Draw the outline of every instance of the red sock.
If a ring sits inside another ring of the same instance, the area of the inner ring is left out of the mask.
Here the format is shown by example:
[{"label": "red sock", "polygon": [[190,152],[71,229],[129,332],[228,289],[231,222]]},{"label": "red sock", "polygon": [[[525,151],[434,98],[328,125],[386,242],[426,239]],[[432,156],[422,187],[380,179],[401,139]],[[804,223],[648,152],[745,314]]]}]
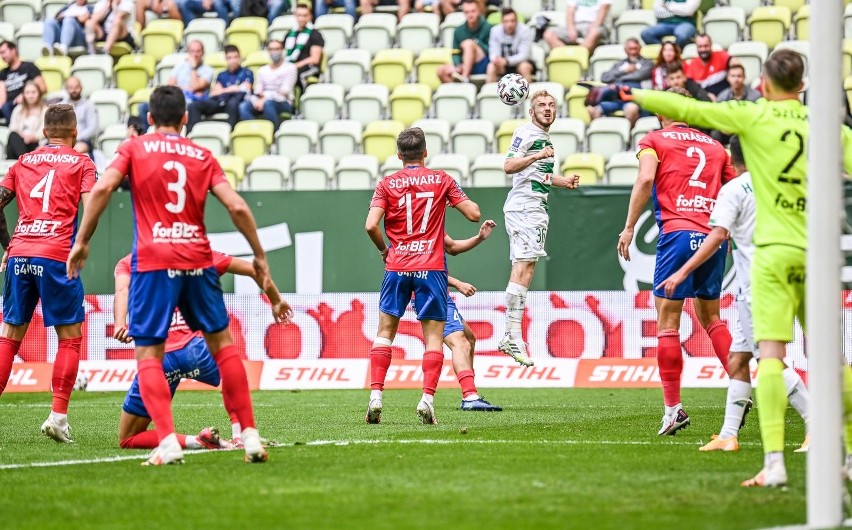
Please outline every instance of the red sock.
[{"label": "red sock", "polygon": [[728,358],[730,349],[732,342],[732,337],[729,330],[722,320],[716,320],[708,326],[706,330],[711,340],[715,354],[721,363],[726,372],[728,371]]},{"label": "red sock", "polygon": [[457,373],[457,378],[461,387],[463,399],[472,394],[478,394],[474,380],[474,371],[470,369],[468,370],[464,370]]},{"label": "red sock", "polygon": [[161,359],[149,358],[138,361],[138,378],[141,396],[145,407],[155,425],[159,440],[161,441],[170,434],[175,432],[174,424],[170,406],[171,402],[171,393],[163,371]]},{"label": "red sock", "polygon": [[392,350],[390,346],[372,346],[370,356],[371,380],[371,390],[383,390],[384,384],[388,370],[390,366],[392,357]]},{"label": "red sock", "polygon": [[434,395],[437,387],[443,365],[444,356],[443,352],[433,351],[425,351],[422,362],[422,368],[424,375],[424,383],[423,388],[425,394]]},{"label": "red sock", "polygon": [[10,377],[14,359],[21,345],[21,341],[17,341],[9,338],[0,338],[0,396],[3,393]]},{"label": "red sock", "polygon": [[234,411],[243,429],[255,427],[255,422],[250,392],[246,373],[236,345],[232,344],[219,350],[214,357],[220,371],[222,383],[223,402],[228,404],[229,409]]},{"label": "red sock", "polygon": [[[120,447],[124,449],[155,449],[159,443],[159,432],[155,429],[147,430],[124,439],[120,441]],[[176,434],[181,447],[186,449],[186,435]]]},{"label": "red sock", "polygon": [[681,375],[683,367],[683,358],[678,330],[663,330],[658,333],[657,359],[664,397],[665,406],[673,406],[681,402],[680,390],[681,386]]},{"label": "red sock", "polygon": [[61,414],[67,414],[68,405],[78,372],[82,337],[67,339],[60,339],[52,376],[52,390],[53,394],[52,411]]}]

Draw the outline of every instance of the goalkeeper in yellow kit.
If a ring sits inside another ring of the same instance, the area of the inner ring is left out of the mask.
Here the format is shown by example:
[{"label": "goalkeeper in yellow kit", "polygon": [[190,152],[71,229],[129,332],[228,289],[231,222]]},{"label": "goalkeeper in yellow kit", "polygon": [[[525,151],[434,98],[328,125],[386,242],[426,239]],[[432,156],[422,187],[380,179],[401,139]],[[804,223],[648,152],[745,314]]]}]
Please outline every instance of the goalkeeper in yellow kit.
[{"label": "goalkeeper in yellow kit", "polygon": [[[808,108],[799,101],[804,68],[801,56],[790,50],[777,50],[764,63],[761,84],[765,99],[756,102],[732,101],[721,103],[701,102],[672,93],[619,87],[620,99],[636,102],[648,111],[699,126],[739,135],[745,159],[752,174],[756,205],[755,251],[751,269],[754,340],[760,344],[759,377],[755,393],[760,407],[759,419],[765,455],[764,466],[754,478],[744,481],[742,486],[781,486],[787,483],[787,475],[783,457],[784,439],[784,418],[787,405],[787,397],[783,378],[785,345],[793,340],[794,320],[797,316],[805,328],[804,290],[807,240],[807,159],[806,150],[809,134]],[[846,454],[852,456],[852,371],[847,366],[844,371],[844,402],[846,414]],[[843,126],[844,170],[852,175],[852,130]]]}]

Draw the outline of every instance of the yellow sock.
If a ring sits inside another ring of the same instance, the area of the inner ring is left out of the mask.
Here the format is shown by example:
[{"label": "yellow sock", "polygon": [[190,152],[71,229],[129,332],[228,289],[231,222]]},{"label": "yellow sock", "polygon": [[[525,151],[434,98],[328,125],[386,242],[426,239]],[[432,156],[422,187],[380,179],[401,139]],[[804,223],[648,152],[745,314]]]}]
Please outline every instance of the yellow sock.
[{"label": "yellow sock", "polygon": [[777,359],[761,359],[759,363],[757,387],[755,393],[759,407],[759,420],[764,449],[764,453],[777,452],[782,452],[784,447],[784,421],[788,401],[783,377],[784,363]]},{"label": "yellow sock", "polygon": [[845,434],[845,442],[847,455],[852,453],[852,367],[848,366],[843,366],[843,398],[844,412]]}]

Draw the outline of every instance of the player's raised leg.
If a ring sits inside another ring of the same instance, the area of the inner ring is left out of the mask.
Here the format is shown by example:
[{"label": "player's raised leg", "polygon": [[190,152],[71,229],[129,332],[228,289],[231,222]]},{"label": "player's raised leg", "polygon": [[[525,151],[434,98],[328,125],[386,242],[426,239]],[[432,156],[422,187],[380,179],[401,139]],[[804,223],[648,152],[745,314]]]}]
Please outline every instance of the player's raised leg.
[{"label": "player's raised leg", "polygon": [[[527,293],[532,280],[536,264],[535,260],[523,260],[513,261],[509,282],[506,289],[506,334],[498,345],[498,350],[511,357],[520,364],[526,366],[533,366],[534,362],[528,355],[526,345],[523,339],[522,330],[522,319],[526,302]],[[507,231],[510,230],[509,217],[507,213]],[[514,236],[520,237],[519,233]]]}]

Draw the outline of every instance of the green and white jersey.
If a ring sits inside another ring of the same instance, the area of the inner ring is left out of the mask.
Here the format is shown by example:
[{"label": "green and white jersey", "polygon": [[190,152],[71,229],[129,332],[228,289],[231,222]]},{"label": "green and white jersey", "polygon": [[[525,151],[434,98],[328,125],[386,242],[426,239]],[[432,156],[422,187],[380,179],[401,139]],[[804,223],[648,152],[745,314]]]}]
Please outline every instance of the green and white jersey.
[{"label": "green and white jersey", "polygon": [[[796,100],[770,101],[762,99],[756,102],[730,101],[721,103],[703,102],[671,93],[646,90],[634,90],[635,101],[648,111],[686,122],[692,126],[705,127],[739,135],[744,156],[752,176],[757,210],[754,242],[757,247],[778,244],[807,249],[806,211],[807,203],[807,149],[809,134],[808,108]],[[844,172],[852,174],[852,130],[842,126],[844,153]]]},{"label": "green and white jersey", "polygon": [[[513,185],[504,204],[504,212],[517,211],[524,211],[530,209],[547,209],[547,202],[552,180],[555,158],[551,157],[535,161],[523,170],[513,175]],[[531,122],[516,129],[506,158],[520,158],[535,154],[547,147],[552,145],[548,133]]]}]

